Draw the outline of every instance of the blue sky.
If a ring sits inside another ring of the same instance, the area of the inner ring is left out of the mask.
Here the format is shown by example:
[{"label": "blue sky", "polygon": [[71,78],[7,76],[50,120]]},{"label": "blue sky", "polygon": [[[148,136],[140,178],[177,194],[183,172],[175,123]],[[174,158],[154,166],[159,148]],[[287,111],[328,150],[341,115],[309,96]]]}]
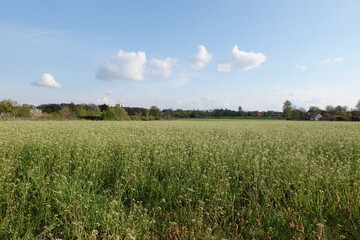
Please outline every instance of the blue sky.
[{"label": "blue sky", "polygon": [[360,97],[360,2],[356,0],[314,0],[255,0],[249,1],[231,0],[215,1],[196,0],[168,1],[162,0],[144,1],[81,1],[24,1],[2,1],[0,11],[0,100],[9,98],[19,102],[33,104],[66,102],[108,104],[120,103],[129,106],[149,107],[155,105],[161,108],[205,109],[222,108],[236,109],[241,106],[246,110],[281,110],[284,101],[288,99],[298,107],[337,105],[346,105],[352,109]]}]

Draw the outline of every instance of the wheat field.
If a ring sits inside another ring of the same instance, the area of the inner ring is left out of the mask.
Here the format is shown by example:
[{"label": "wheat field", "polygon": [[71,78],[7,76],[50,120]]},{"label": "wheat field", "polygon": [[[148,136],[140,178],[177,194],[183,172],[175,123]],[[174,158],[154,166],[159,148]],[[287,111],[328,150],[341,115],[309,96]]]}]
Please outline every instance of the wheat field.
[{"label": "wheat field", "polygon": [[348,122],[313,122],[242,120],[205,120],[201,121],[105,122],[77,121],[0,121],[0,239],[257,239],[360,239],[360,124]]}]

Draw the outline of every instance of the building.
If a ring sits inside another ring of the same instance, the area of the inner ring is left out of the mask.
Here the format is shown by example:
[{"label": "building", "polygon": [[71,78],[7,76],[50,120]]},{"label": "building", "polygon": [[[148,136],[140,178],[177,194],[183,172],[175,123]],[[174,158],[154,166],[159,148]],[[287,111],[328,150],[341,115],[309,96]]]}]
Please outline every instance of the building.
[{"label": "building", "polygon": [[315,121],[319,121],[322,116],[319,112],[312,112],[309,117],[311,119],[309,120]]}]

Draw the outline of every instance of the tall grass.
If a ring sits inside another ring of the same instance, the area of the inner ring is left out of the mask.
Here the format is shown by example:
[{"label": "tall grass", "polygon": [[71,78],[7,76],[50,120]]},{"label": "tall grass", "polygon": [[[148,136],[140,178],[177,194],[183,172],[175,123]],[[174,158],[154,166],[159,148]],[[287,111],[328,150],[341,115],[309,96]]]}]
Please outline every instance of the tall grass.
[{"label": "tall grass", "polygon": [[210,120],[206,121],[106,122],[67,121],[61,122],[0,122],[0,239],[360,239],[360,125],[355,123],[333,122],[306,122],[231,120]]}]

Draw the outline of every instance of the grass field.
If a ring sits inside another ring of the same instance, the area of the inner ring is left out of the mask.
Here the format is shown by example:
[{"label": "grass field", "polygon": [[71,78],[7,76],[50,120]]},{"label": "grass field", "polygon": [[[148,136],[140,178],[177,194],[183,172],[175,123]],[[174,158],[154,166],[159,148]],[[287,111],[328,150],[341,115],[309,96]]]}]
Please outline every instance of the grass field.
[{"label": "grass field", "polygon": [[206,120],[200,121],[110,122],[68,121],[0,121],[0,239],[258,239],[360,239],[360,124],[348,122],[306,122],[239,120]]}]

